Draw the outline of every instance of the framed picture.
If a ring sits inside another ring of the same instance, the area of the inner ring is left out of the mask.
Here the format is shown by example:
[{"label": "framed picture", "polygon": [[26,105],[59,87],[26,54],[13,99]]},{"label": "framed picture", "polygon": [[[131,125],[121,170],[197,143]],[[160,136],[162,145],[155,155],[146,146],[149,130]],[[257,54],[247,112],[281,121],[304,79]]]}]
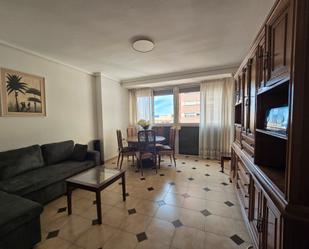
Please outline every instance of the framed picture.
[{"label": "framed picture", "polygon": [[287,133],[288,119],[288,115],[289,109],[288,111],[288,106],[281,106],[283,107],[278,107],[269,109],[266,114],[265,127],[268,130],[276,132],[285,134]]},{"label": "framed picture", "polygon": [[17,117],[28,116],[46,116],[45,88],[45,81],[44,77],[42,77],[4,68],[1,68],[1,83],[0,87],[1,95],[1,116],[13,116]]}]

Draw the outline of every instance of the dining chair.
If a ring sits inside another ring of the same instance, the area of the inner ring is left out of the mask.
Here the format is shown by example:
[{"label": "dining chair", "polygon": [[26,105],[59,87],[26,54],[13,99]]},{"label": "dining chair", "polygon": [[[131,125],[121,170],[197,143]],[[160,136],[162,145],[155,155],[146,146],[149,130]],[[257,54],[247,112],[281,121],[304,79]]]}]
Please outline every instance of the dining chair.
[{"label": "dining chair", "polygon": [[[164,136],[164,128],[166,127],[160,126],[153,126],[152,129],[153,130],[155,131],[156,136]],[[163,145],[162,141],[161,143],[156,143],[156,146],[158,150],[158,147],[164,146]]]},{"label": "dining chair", "polygon": [[137,133],[138,131],[136,126],[129,126],[127,129],[127,137],[132,137],[137,136]]},{"label": "dining chair", "polygon": [[[118,148],[118,152],[117,167],[119,167],[119,159],[120,161],[120,169],[122,168],[123,158],[125,156],[129,157],[132,156],[133,166],[134,164],[134,160],[136,149],[133,147],[123,146],[123,142],[121,129],[116,131],[117,136]],[[121,157],[121,161],[120,159]]]},{"label": "dining chair", "polygon": [[164,156],[169,156],[170,158],[171,164],[172,162],[172,158],[173,160],[176,168],[175,150],[175,143],[176,133],[176,129],[172,128],[170,128],[169,141],[169,145],[164,145],[157,147],[157,152],[159,159],[158,158],[159,163],[159,167],[160,169],[161,157]]},{"label": "dining chair", "polygon": [[144,130],[138,132],[138,150],[136,151],[136,155],[141,172],[142,177],[143,175],[143,160],[148,159],[152,160],[155,166],[156,172],[157,174],[157,157],[156,140],[156,136],[155,131],[151,130]]},{"label": "dining chair", "polygon": [[154,126],[153,125],[152,130],[154,130],[157,136],[164,136],[164,132],[165,128],[164,130],[165,127],[161,126]]}]

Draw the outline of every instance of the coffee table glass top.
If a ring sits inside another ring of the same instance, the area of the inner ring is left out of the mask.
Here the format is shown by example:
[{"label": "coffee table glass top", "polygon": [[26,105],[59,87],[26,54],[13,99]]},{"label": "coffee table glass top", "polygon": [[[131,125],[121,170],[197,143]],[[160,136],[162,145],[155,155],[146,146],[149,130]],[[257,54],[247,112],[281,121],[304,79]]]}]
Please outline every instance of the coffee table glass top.
[{"label": "coffee table glass top", "polygon": [[100,186],[105,183],[114,178],[118,176],[124,172],[124,170],[111,169],[107,169],[101,166],[98,166],[79,174],[69,178],[66,181],[68,182],[86,185],[96,186]]}]

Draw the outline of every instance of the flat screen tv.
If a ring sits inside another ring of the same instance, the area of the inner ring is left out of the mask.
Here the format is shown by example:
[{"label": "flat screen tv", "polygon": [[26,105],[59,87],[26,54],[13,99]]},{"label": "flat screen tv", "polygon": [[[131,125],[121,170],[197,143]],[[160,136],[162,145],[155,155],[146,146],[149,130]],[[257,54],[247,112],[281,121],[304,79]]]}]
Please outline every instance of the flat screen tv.
[{"label": "flat screen tv", "polygon": [[288,111],[288,106],[282,106],[280,107],[271,108],[267,111],[266,116],[265,125],[265,129],[271,131],[276,132],[282,134],[287,134],[288,119],[288,115],[289,109]]}]

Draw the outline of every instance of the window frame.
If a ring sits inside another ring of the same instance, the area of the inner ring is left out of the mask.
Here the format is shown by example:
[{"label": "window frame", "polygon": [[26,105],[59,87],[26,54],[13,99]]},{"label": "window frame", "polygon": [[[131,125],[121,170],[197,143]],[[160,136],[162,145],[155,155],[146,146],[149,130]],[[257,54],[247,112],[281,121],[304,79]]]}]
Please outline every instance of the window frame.
[{"label": "window frame", "polygon": [[[154,127],[159,126],[174,126],[175,124],[175,95],[173,89],[174,88],[168,87],[166,88],[155,88],[153,89],[152,100],[153,109],[152,111],[153,125]],[[166,95],[172,95],[173,97],[173,119],[171,123],[156,123],[155,120],[155,106],[154,102],[155,96],[163,96]]]},{"label": "window frame", "polygon": [[[152,126],[156,127],[161,126],[167,127],[172,126],[179,125],[185,127],[198,127],[200,126],[200,122],[196,123],[180,123],[179,116],[180,116],[179,107],[179,94],[185,92],[200,92],[200,85],[199,83],[195,83],[193,84],[188,84],[171,86],[161,87],[152,88],[152,93],[151,103],[153,107],[152,110],[152,118],[153,122]],[[173,95],[173,121],[170,123],[155,123],[155,113],[154,100],[155,96],[166,95],[170,95],[166,93],[169,93]]]},{"label": "window frame", "polygon": [[178,98],[178,117],[177,124],[186,127],[199,127],[200,123],[200,121],[196,123],[181,123],[180,120],[180,116],[181,114],[179,109],[180,99],[179,94],[183,93],[198,92],[200,93],[200,85],[194,84],[187,86],[189,85],[181,86],[179,87]]}]

